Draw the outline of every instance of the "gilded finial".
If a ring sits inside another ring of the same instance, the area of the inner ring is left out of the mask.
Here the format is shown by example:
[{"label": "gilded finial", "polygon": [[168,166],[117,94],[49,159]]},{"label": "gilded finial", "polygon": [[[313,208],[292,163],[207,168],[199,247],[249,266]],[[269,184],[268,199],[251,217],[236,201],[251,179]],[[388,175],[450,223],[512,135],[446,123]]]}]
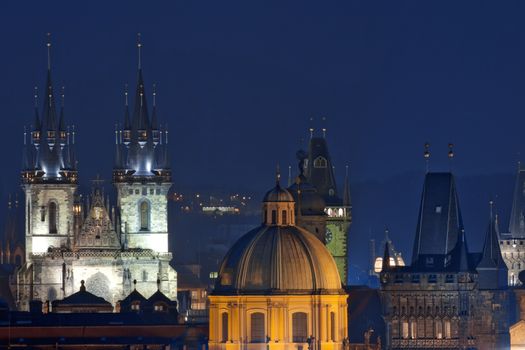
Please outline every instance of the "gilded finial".
[{"label": "gilded finial", "polygon": [[[323,138],[326,138],[326,134],[327,128],[324,126],[323,126],[322,130]],[[322,120],[323,124],[325,124],[327,118],[326,117],[322,117]]]},{"label": "gilded finial", "polygon": [[426,171],[428,174],[429,170],[429,166],[430,152],[429,147],[430,149],[430,145],[427,141],[424,146],[424,154],[423,154],[425,159],[426,165]]},{"label": "gilded finial", "polygon": [[34,88],[34,104],[35,108],[38,108],[38,88],[36,85]]},{"label": "gilded finial", "polygon": [[489,200],[490,216],[491,220],[493,217],[493,212],[494,202],[491,198],[491,200]]},{"label": "gilded finial", "polygon": [[124,91],[125,99],[125,106],[128,106],[128,85],[126,82]]},{"label": "gilded finial", "polygon": [[65,86],[62,86],[61,89],[61,106],[64,107],[65,101]]},{"label": "gilded finial", "polygon": [[137,39],[138,57],[138,68],[140,71],[141,67],[141,49],[142,45],[141,40],[141,32],[137,33]]},{"label": "gilded finial", "polygon": [[310,138],[313,138],[314,129],[312,125],[313,125],[313,119],[315,118],[311,117],[309,118],[310,124],[311,125],[309,129],[310,134]]},{"label": "gilded finial", "polygon": [[448,158],[452,158],[454,157],[453,146],[455,146],[451,143],[449,143],[448,146],[449,149],[448,154]]},{"label": "gilded finial", "polygon": [[156,84],[153,84],[153,107],[157,106],[156,105]]},{"label": "gilded finial", "polygon": [[276,182],[278,186],[280,183],[280,178],[281,176],[280,171],[280,167],[278,163],[276,166]]},{"label": "gilded finial", "polygon": [[48,32],[46,35],[47,37],[47,44],[46,42],[48,61],[48,70],[52,69],[51,68],[51,52],[50,54],[51,46],[51,33]]}]

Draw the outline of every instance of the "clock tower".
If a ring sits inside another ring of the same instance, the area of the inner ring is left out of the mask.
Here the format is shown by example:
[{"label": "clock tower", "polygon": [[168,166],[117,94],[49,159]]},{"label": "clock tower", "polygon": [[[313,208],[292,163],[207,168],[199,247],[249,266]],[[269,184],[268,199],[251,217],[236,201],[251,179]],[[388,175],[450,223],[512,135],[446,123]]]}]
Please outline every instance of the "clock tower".
[{"label": "clock tower", "polygon": [[347,270],[348,260],[347,246],[348,242],[348,233],[352,218],[350,193],[348,179],[348,167],[346,171],[345,181],[342,198],[338,192],[332,163],[325,137],[317,137],[311,136],[308,153],[300,150],[297,154],[299,161],[299,168],[300,174],[297,178],[296,183],[290,187],[290,191],[294,196],[297,203],[297,221],[299,225],[312,232],[325,244],[335,261],[342,281],[346,284],[348,276]]}]

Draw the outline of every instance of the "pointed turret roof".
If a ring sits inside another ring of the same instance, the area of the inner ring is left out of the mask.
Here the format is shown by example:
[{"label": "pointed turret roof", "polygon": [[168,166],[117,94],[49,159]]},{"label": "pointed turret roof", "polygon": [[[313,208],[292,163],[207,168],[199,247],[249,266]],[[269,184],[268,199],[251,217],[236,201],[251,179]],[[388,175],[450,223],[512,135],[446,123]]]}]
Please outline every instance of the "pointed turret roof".
[{"label": "pointed turret roof", "polygon": [[349,183],[349,179],[348,166],[346,166],[346,170],[344,187],[343,194],[343,205],[346,206],[350,206],[351,204],[350,187]]},{"label": "pointed turret roof", "polygon": [[412,262],[416,261],[420,255],[433,254],[448,254],[453,250],[463,229],[463,225],[459,203],[453,174],[449,173],[426,173],[422,194],[412,258]]},{"label": "pointed turret roof", "polygon": [[512,236],[517,238],[521,238],[525,237],[525,169],[522,169],[520,164],[518,164],[518,168],[516,178],[513,201],[511,214],[509,226],[509,231]]},{"label": "pointed turret roof", "polygon": [[316,187],[318,191],[323,197],[328,205],[340,205],[342,201],[338,196],[337,187],[334,174],[333,166],[326,141],[326,139],[322,137],[312,137],[310,140],[306,176],[311,184]]},{"label": "pointed turret roof", "polygon": [[138,76],[135,97],[135,103],[133,115],[132,125],[135,131],[138,130],[149,130],[149,121],[145,90],[144,82],[142,73],[142,69],[139,68],[138,72]]},{"label": "pointed turret roof", "polygon": [[46,89],[44,97],[43,121],[46,131],[51,130],[56,131],[56,112],[54,95],[50,69],[48,69],[47,74],[46,85]]},{"label": "pointed turret roof", "polygon": [[500,268],[506,266],[503,260],[501,253],[499,242],[499,233],[497,217],[491,214],[485,237],[481,260],[478,264],[478,268]]},{"label": "pointed turret roof", "polygon": [[455,255],[457,270],[459,272],[467,272],[471,270],[469,262],[469,258],[468,248],[467,244],[466,237],[464,230],[461,230],[460,234],[458,238],[455,250],[456,250],[456,257]]}]

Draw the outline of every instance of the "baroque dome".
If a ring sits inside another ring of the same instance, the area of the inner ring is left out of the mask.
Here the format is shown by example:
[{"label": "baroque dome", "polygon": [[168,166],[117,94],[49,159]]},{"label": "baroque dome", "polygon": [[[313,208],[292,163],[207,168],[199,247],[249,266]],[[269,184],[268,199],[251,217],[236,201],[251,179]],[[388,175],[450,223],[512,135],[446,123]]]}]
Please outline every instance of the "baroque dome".
[{"label": "baroque dome", "polygon": [[269,191],[268,191],[264,197],[263,202],[294,202],[294,198],[293,197],[288,190],[285,189],[280,186],[279,182],[277,182],[276,186]]},{"label": "baroque dome", "polygon": [[215,295],[242,294],[340,294],[342,287],[338,271],[335,262],[327,249],[318,238],[311,233],[301,228],[294,226],[269,226],[264,224],[246,234],[237,241],[227,254],[222,262],[214,292]]}]

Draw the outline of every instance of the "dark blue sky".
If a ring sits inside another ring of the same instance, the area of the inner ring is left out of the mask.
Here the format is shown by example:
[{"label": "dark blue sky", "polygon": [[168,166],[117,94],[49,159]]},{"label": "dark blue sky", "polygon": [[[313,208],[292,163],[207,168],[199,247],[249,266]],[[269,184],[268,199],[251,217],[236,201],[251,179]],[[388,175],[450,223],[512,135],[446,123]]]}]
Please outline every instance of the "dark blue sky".
[{"label": "dark blue sky", "polygon": [[[55,86],[66,85],[66,118],[77,126],[81,181],[86,183],[98,173],[109,179],[113,159],[112,148],[114,123],[123,119],[123,84],[136,85],[136,32],[143,33],[143,65],[146,84],[157,83],[159,119],[169,124],[175,186],[206,185],[239,187],[262,191],[271,185],[276,162],[294,165],[300,138],[307,138],[310,117],[326,116],[330,147],[341,178],[345,164],[350,164],[356,213],[361,200],[368,211],[356,220],[355,234],[363,245],[367,225],[373,232],[384,222],[397,228],[399,240],[405,231],[410,243],[414,232],[423,171],[422,146],[426,140],[432,144],[431,170],[448,170],[447,142],[456,144],[453,168],[461,178],[485,178],[478,187],[466,185],[458,190],[465,201],[475,203],[477,212],[463,206],[468,225],[484,227],[484,206],[489,195],[509,194],[513,181],[496,183],[490,179],[513,179],[493,174],[512,174],[520,152],[525,152],[525,103],[525,21],[525,3],[517,1],[498,2],[470,1],[319,1],[171,1],[1,2],[0,13],[2,82],[0,96],[3,130],[0,142],[4,163],[2,189],[3,195],[18,183],[23,126],[33,120],[33,85],[43,86],[46,66],[45,32],[52,32],[52,63]],[[366,197],[367,188],[391,188],[396,189]],[[391,217],[387,203],[393,203],[402,219]]]}]

